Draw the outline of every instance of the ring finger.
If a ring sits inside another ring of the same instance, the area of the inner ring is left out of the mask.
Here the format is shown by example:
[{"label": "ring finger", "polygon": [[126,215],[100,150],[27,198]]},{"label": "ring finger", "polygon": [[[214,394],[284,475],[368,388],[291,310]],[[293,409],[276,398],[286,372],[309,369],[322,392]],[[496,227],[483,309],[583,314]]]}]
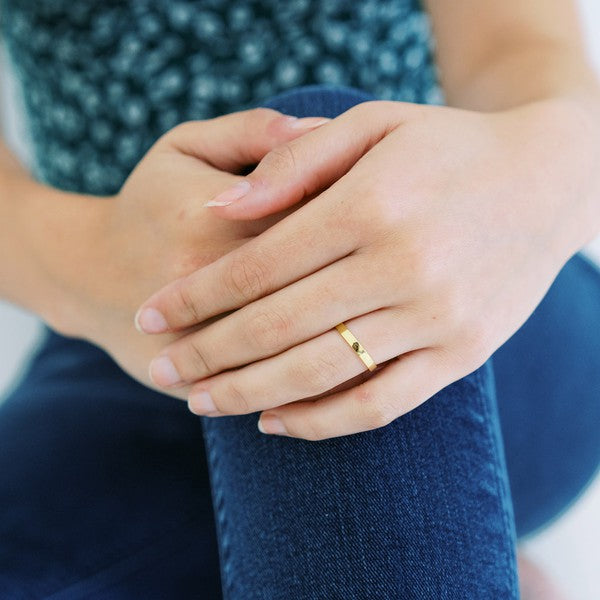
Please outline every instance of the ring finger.
[{"label": "ring finger", "polygon": [[[334,328],[313,339],[302,343],[280,354],[243,367],[208,378],[192,386],[188,399],[190,410],[197,414],[216,416],[220,414],[244,414],[276,407],[295,401],[323,394],[359,376],[368,374],[367,368],[355,352]],[[411,311],[400,307],[382,309],[344,322],[378,365],[407,352],[427,347],[435,341],[433,326],[423,324]]]}]

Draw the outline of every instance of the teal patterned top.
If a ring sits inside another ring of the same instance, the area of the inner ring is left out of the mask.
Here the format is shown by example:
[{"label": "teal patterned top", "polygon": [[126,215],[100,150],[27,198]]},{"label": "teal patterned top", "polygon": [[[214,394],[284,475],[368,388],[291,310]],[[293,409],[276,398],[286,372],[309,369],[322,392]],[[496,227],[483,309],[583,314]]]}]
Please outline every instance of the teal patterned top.
[{"label": "teal patterned top", "polygon": [[0,30],[20,84],[34,158],[34,174],[42,181],[62,189],[102,195],[115,193],[138,161],[160,135],[181,121],[207,118],[255,106],[271,95],[298,85],[317,83],[342,84],[362,88],[379,98],[425,103],[443,102],[432,58],[433,45],[428,17],[416,0],[0,0]]}]

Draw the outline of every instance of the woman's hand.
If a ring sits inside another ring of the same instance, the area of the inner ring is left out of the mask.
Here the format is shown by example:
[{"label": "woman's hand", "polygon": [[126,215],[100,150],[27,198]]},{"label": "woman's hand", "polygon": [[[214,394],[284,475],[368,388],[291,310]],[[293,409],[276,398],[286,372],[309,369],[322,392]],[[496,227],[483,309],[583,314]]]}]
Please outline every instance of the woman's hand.
[{"label": "woman's hand", "polygon": [[[349,434],[383,426],[483,364],[529,317],[568,258],[596,232],[582,220],[583,208],[599,187],[594,165],[600,143],[587,134],[587,116],[574,101],[542,101],[495,114],[375,100],[356,106],[324,126],[269,153],[246,179],[246,196],[230,202],[244,187],[222,193],[212,204],[222,217],[238,219],[256,218],[287,207],[310,194],[322,193],[261,235],[205,267],[169,285],[145,302],[139,314],[139,324],[149,333],[180,331],[226,311],[238,310],[166,347],[151,364],[152,380],[166,389],[194,383],[188,400],[192,412],[217,416],[264,411],[260,424],[264,431],[314,440]],[[343,321],[381,367],[371,375],[333,326]]]},{"label": "woman's hand", "polygon": [[[210,120],[187,122],[176,127],[159,139],[135,168],[117,195],[109,198],[86,197],[54,191],[33,227],[38,231],[31,239],[43,241],[37,251],[46,274],[56,292],[44,316],[54,328],[66,335],[86,338],[107,350],[127,372],[145,384],[151,385],[148,373],[149,359],[168,343],[180,337],[181,333],[151,338],[141,336],[132,323],[136,308],[152,291],[212,261],[257,235],[285,215],[280,215],[244,222],[226,221],[204,209],[203,204],[219,190],[240,180],[238,173],[245,167],[256,164],[269,150],[300,135],[318,123],[319,119],[293,119],[269,108],[239,112]],[[185,390],[172,390],[172,395],[186,397]],[[41,228],[56,232],[53,236],[42,235]]]}]

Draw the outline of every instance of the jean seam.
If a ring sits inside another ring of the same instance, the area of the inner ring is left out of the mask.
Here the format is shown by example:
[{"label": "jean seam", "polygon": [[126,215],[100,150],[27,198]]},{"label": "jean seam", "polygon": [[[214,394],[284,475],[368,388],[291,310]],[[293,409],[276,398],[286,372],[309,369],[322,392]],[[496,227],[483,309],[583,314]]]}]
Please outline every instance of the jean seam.
[{"label": "jean seam", "polygon": [[[231,569],[231,560],[228,531],[227,522],[225,515],[225,501],[224,486],[222,482],[220,462],[218,453],[213,442],[213,432],[209,430],[209,427],[204,427],[204,435],[207,457],[211,464],[209,471],[209,477],[211,481],[211,488],[215,517],[215,522],[217,530],[217,535],[223,599],[233,598],[234,586],[234,580],[230,577]],[[209,417],[201,417],[201,420],[209,419]]]},{"label": "jean seam", "polygon": [[[491,430],[493,426],[493,416],[485,399],[485,383],[482,373],[483,365],[475,371],[478,387],[478,401],[481,405],[487,426],[490,431],[491,437],[495,439],[496,435]],[[518,585],[513,566],[510,559],[509,553],[505,553],[505,562],[506,572],[510,579],[509,583],[512,598],[519,598]],[[504,505],[511,500],[506,494],[498,470],[494,468],[494,476],[495,486],[499,497]],[[491,455],[495,458],[495,463],[503,463],[502,458],[499,454],[500,450],[490,437],[486,435],[486,443],[491,451]],[[502,515],[502,519],[504,526],[505,539],[511,540],[513,528],[509,522],[507,513],[503,506]]]}]

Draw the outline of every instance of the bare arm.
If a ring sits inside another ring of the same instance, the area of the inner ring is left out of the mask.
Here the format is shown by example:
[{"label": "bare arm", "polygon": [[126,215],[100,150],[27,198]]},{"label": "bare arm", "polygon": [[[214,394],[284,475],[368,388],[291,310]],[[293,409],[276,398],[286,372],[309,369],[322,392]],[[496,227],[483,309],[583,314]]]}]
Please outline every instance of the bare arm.
[{"label": "bare arm", "polygon": [[437,61],[441,70],[442,83],[449,105],[483,111],[500,110],[536,100],[565,96],[587,97],[596,108],[600,103],[600,90],[598,81],[586,55],[575,0],[507,0],[500,2],[493,0],[424,0],[430,13],[437,43]]},{"label": "bare arm", "polygon": [[76,202],[74,194],[65,194],[37,182],[33,179],[4,142],[0,127],[0,297],[25,307],[48,319],[48,308],[59,302],[58,290],[45,271],[43,264],[50,254],[60,251],[61,245],[57,242],[63,238],[61,222],[77,232],[71,219],[78,219],[80,232],[85,226],[86,215],[92,207],[92,203]]},{"label": "bare arm", "polygon": [[563,149],[560,161],[552,164],[535,166],[531,177],[552,177],[557,170],[573,173],[569,191],[565,189],[566,207],[576,218],[565,234],[572,238],[574,250],[582,247],[600,233],[600,183],[597,160],[600,150],[600,84],[587,56],[575,0],[564,0],[425,0],[430,13],[437,44],[437,59],[447,100],[451,106],[480,111],[499,111],[536,105],[542,121],[540,141]]},{"label": "bare arm", "polygon": [[101,221],[100,214],[105,209],[101,202],[94,202],[92,197],[61,191],[36,181],[10,150],[0,135],[0,297],[34,312],[50,323],[60,320],[63,310],[69,310],[63,289],[49,269],[49,265],[74,262],[80,253],[74,253],[72,248],[81,248],[87,239],[95,235]]}]

